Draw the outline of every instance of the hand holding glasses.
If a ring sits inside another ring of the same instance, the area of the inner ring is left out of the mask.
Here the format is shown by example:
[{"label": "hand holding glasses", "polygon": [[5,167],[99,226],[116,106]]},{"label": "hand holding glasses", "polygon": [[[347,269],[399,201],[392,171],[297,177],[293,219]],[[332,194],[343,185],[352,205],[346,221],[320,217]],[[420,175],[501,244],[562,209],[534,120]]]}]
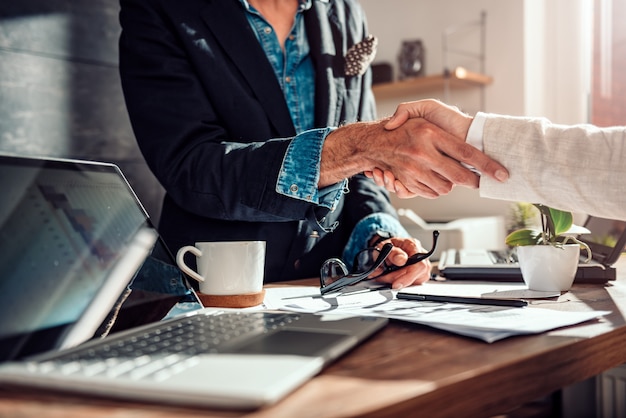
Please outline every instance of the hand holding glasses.
[{"label": "hand holding glasses", "polygon": [[[320,291],[322,295],[334,292],[338,292],[348,286],[354,285],[365,280],[372,280],[382,276],[388,273],[425,260],[433,254],[436,248],[439,231],[435,230],[433,233],[433,242],[431,250],[425,253],[417,253],[409,257],[406,263],[402,266],[393,265],[389,266],[384,264],[394,246],[390,243],[385,244],[382,249],[374,248],[367,248],[358,253],[354,261],[355,271],[350,274],[347,267],[343,261],[337,258],[332,258],[325,261],[320,270]],[[384,267],[384,271],[379,275],[370,277],[380,266]]]}]

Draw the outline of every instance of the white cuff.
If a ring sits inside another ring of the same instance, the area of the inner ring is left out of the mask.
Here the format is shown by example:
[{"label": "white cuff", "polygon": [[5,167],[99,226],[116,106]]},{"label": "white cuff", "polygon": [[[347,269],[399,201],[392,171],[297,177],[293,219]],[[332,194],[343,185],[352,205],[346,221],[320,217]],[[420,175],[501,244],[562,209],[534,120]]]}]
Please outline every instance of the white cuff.
[{"label": "white cuff", "polygon": [[487,118],[486,114],[482,112],[478,112],[474,117],[472,122],[469,128],[467,133],[466,142],[482,152],[484,150],[483,141],[483,135],[484,125]]}]

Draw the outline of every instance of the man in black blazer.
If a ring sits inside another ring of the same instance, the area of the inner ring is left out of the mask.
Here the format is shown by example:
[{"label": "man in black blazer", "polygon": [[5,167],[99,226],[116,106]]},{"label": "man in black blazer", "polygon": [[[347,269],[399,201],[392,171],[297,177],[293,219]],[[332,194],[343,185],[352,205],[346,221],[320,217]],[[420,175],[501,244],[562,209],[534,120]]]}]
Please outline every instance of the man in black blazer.
[{"label": "man in black blazer", "polygon": [[[364,14],[356,0],[121,0],[120,75],[132,126],[147,163],[166,190],[159,229],[172,250],[201,241],[263,240],[267,242],[266,282],[317,276],[322,262],[329,257],[343,257],[349,264],[356,253],[381,238],[396,245],[388,261],[402,266],[407,256],[421,250],[421,245],[404,231],[385,191],[360,173],[378,168],[389,169],[413,192],[430,197],[449,192],[455,183],[477,188],[478,178],[452,158],[463,159],[491,176],[498,164],[423,120],[411,120],[395,131],[385,131],[382,122],[354,122],[375,120],[375,105],[371,87],[371,71],[367,68],[374,39],[368,37]],[[384,276],[396,288],[425,281],[430,273],[427,261]],[[347,66],[346,56],[351,48],[356,55]]]}]

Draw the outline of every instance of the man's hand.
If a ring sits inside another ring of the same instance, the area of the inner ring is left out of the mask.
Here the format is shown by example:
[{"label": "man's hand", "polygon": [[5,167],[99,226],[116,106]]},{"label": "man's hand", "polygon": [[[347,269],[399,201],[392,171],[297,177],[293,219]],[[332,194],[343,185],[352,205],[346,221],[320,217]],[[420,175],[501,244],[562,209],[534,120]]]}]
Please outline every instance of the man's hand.
[{"label": "man's hand", "polygon": [[[326,137],[322,153],[319,187],[326,186],[361,172],[372,173],[377,169],[383,172],[387,171],[394,177],[392,183],[400,182],[392,191],[398,191],[403,196],[419,196],[434,198],[450,192],[455,185],[478,188],[479,176],[459,162],[464,162],[479,169],[485,174],[495,177],[497,172],[504,179],[507,175],[506,169],[492,160],[457,136],[463,129],[467,130],[471,119],[464,115],[460,120],[467,118],[465,128],[459,127],[457,118],[461,113],[445,107],[438,101],[427,101],[401,104],[395,116],[386,121],[354,123],[337,129]],[[455,127],[450,134],[436,124],[445,123]],[[437,123],[428,120],[422,116],[432,117]]]},{"label": "man's hand", "polygon": [[[504,167],[464,142],[472,120],[471,117],[450,106],[436,100],[423,100],[421,101],[403,103],[399,105],[394,114],[385,125],[385,129],[394,131],[412,118],[424,119],[436,125],[456,138],[459,146],[448,149],[447,155],[476,169],[484,175],[487,175],[499,181],[505,181],[508,177],[508,172]],[[393,169],[385,169],[379,167],[364,173],[375,180],[377,184],[395,193],[401,198],[410,198],[420,194],[397,178]]]},{"label": "man's hand", "polygon": [[[408,286],[421,284],[429,280],[431,271],[431,262],[427,259],[420,262],[403,267],[398,270],[390,272],[381,276],[376,279],[378,282],[391,284],[392,288],[398,290]],[[394,247],[385,262],[388,265],[404,266],[409,257],[419,252],[426,252],[417,239],[411,238],[398,238],[395,237],[382,241],[377,246],[381,247],[386,243],[391,243]],[[374,276],[382,273],[382,271],[375,271]]]}]

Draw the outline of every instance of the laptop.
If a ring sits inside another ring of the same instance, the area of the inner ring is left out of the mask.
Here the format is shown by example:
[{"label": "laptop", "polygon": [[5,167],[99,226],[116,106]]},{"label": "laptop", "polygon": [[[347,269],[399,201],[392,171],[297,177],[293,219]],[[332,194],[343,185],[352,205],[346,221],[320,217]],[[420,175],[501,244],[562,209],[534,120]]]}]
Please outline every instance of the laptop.
[{"label": "laptop", "polygon": [[3,199],[0,209],[0,363],[0,385],[27,386],[109,397],[200,406],[251,409],[276,402],[321,371],[323,367],[383,327],[388,320],[368,317],[343,318],[260,310],[221,310],[202,307],[188,280],[179,270],[139,201],[117,166],[111,164],[72,160],[28,158],[0,154],[0,189]]},{"label": "laptop", "polygon": [[[438,265],[440,275],[448,279],[492,280],[497,281],[523,281],[521,273],[514,249],[510,250],[464,249],[448,249],[443,252]],[[586,220],[584,225],[591,233],[579,235],[577,238],[589,245],[592,253],[592,260],[588,263],[581,262],[578,267],[575,278],[575,283],[605,283],[616,278],[616,271],[613,265],[618,259],[626,244],[626,222],[590,216]],[[581,250],[581,258],[586,258],[585,252]]]}]

